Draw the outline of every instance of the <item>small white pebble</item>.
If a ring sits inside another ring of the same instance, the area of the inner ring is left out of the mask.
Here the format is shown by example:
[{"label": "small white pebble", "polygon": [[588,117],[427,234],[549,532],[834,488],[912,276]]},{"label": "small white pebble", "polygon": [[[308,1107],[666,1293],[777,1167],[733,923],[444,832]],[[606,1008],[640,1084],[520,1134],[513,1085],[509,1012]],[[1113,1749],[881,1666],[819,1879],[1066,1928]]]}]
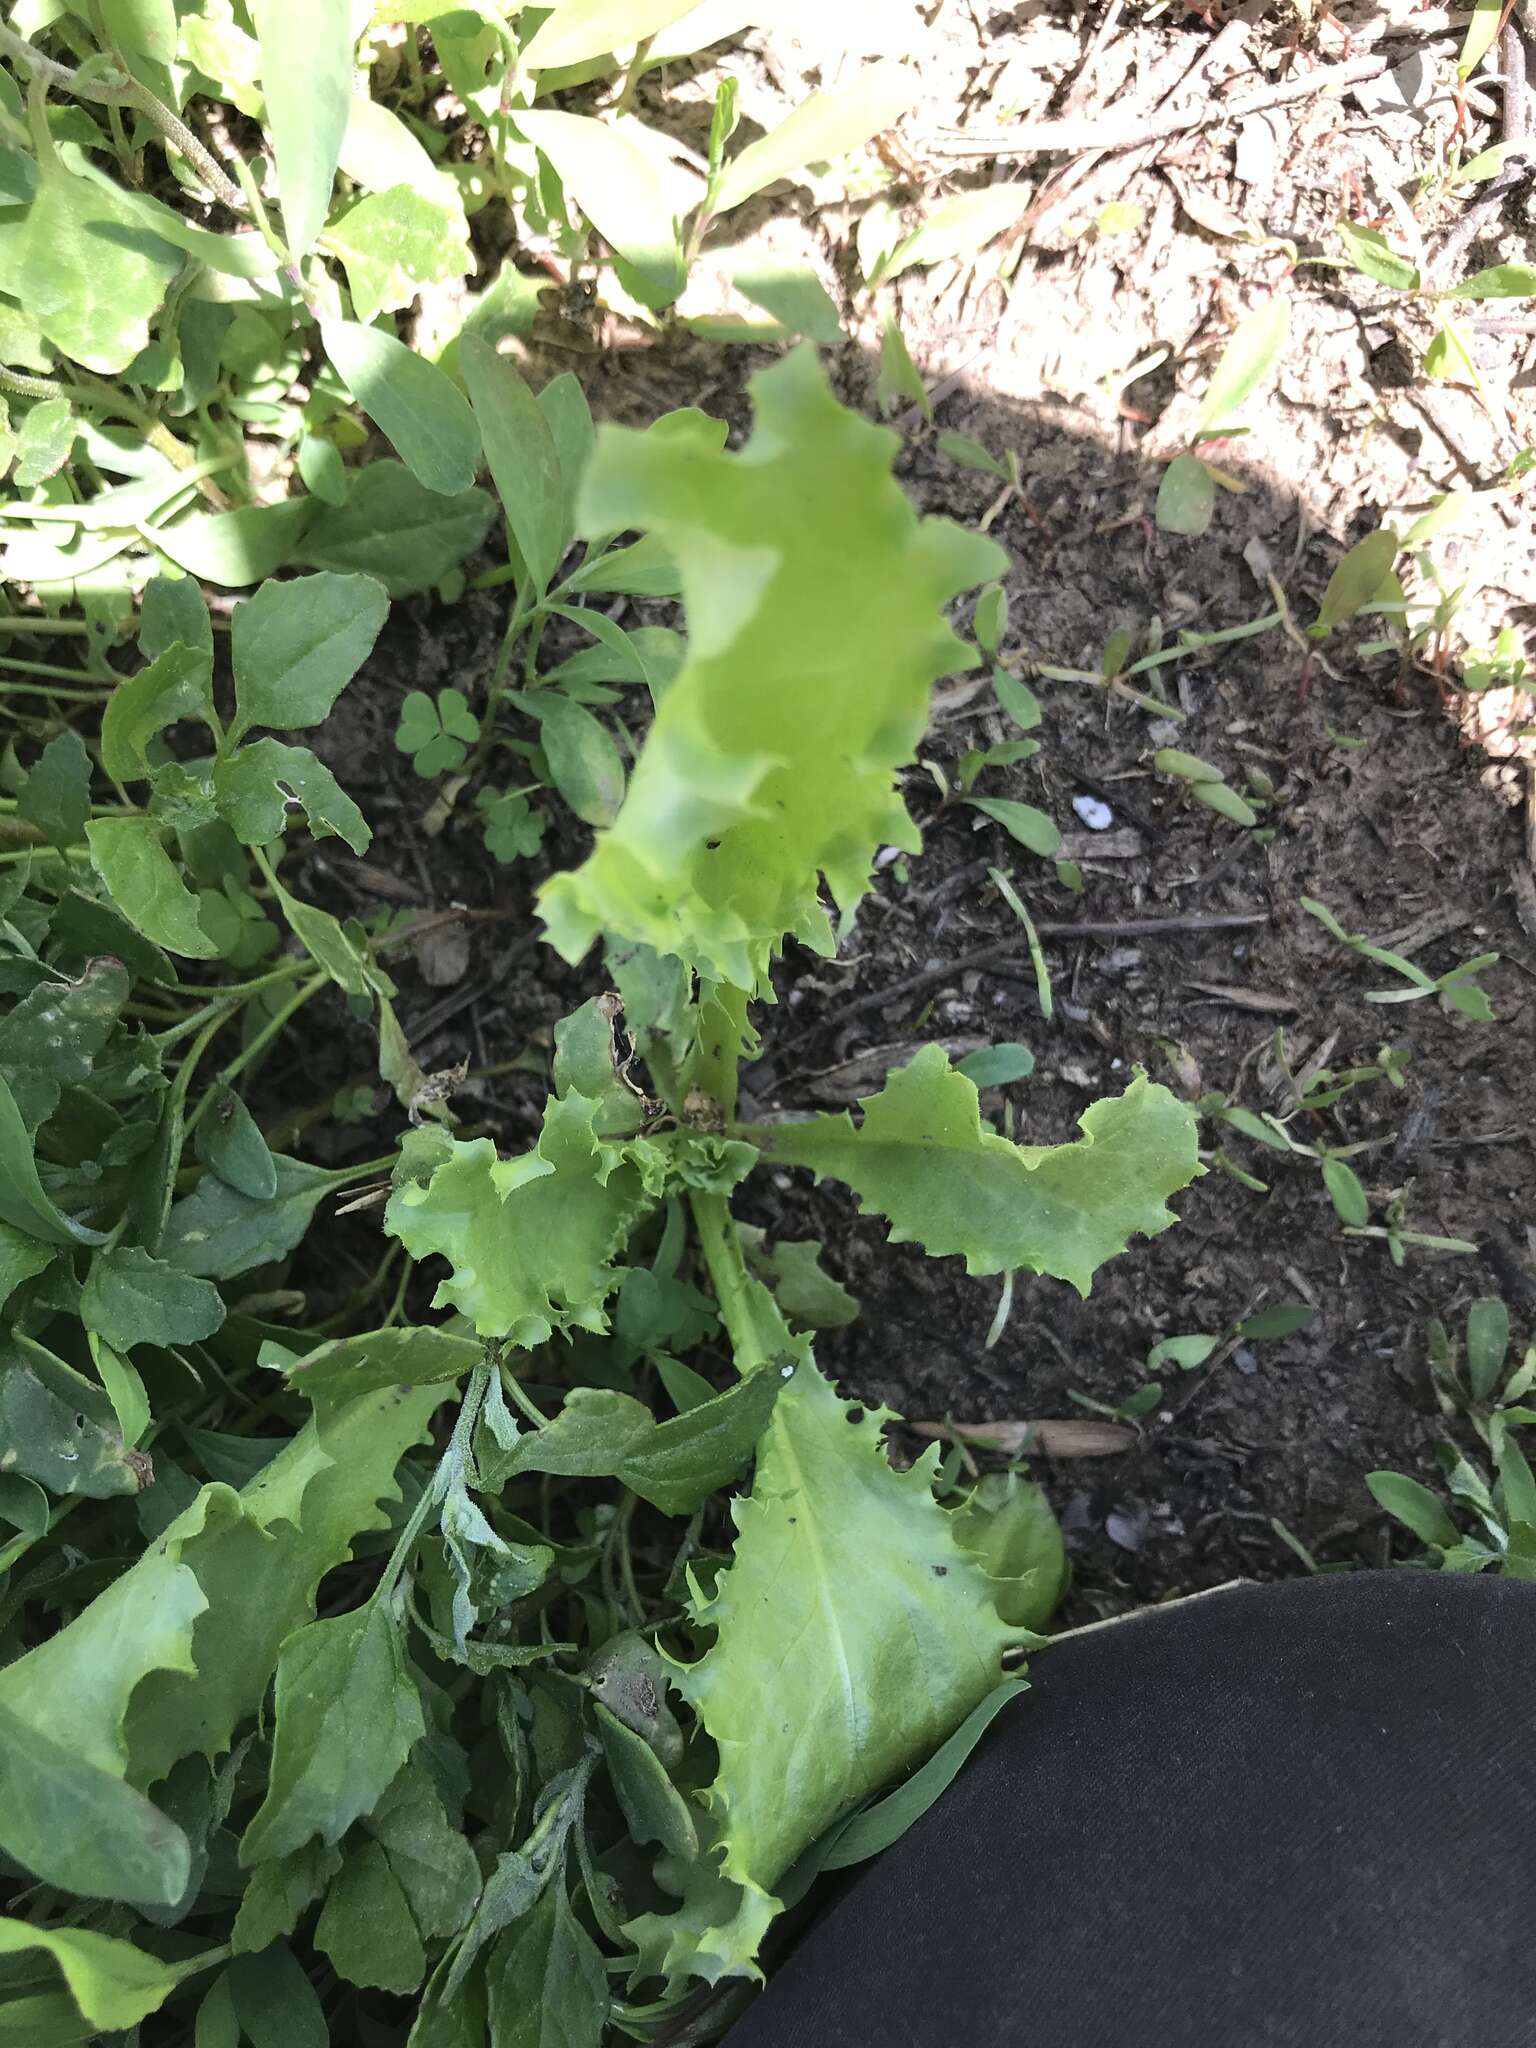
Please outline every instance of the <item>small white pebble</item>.
[{"label": "small white pebble", "polygon": [[1114,814],[1109,806],[1097,798],[1087,795],[1078,795],[1071,800],[1071,807],[1082,824],[1091,830],[1097,832],[1107,830],[1114,822]]},{"label": "small white pebble", "polygon": [[902,856],[899,848],[887,845],[879,849],[875,857],[874,865],[878,869],[883,869],[891,865]]}]

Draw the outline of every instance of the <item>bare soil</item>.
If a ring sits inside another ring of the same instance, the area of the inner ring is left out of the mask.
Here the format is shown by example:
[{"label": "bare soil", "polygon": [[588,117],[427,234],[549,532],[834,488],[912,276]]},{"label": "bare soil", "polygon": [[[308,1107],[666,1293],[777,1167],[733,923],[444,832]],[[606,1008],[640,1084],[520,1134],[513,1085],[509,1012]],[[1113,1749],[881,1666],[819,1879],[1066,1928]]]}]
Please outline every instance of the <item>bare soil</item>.
[{"label": "bare soil", "polygon": [[[1034,1077],[987,1100],[1031,1141],[1055,1141],[1139,1065],[1191,1096],[1217,1088],[1254,1110],[1288,1107],[1271,1048],[1280,1028],[1290,1063],[1368,1064],[1385,1042],[1412,1052],[1405,1090],[1378,1081],[1290,1127],[1305,1144],[1352,1147],[1377,1220],[1400,1197],[1412,1229],[1473,1240],[1478,1256],[1411,1251],[1398,1271],[1379,1241],[1345,1236],[1314,1164],[1232,1137],[1231,1155],[1269,1187],[1254,1193],[1217,1168],[1177,1201],[1181,1224],[1105,1269],[1091,1297],[1022,1275],[1003,1333],[988,1350],[999,1285],[894,1247],[839,1194],[785,1173],[753,1182],[748,1213],[776,1236],[815,1236],[865,1312],[819,1352],[848,1390],[917,1418],[1010,1419],[1073,1415],[1072,1393],[1113,1405],[1142,1385],[1147,1350],[1168,1333],[1223,1330],[1262,1302],[1305,1299],[1317,1316],[1300,1336],[1240,1348],[1211,1375],[1171,1373],[1133,1448],[1117,1457],[1039,1463],[1069,1535],[1083,1612],[1303,1567],[1276,1522],[1329,1565],[1389,1555],[1363,1476],[1383,1464],[1430,1475],[1439,1419],[1422,1362],[1425,1319],[1458,1320],[1475,1295],[1503,1290],[1522,1329],[1534,1327],[1532,1097],[1534,924],[1525,703],[1460,698],[1449,666],[1329,642],[1323,666],[1277,629],[1164,670],[1178,726],[1087,684],[1040,681],[1043,751],[983,785],[1050,810],[1084,876],[1081,895],[915,768],[907,792],[926,839],[920,860],[889,864],[836,964],[790,952],[748,1092],[765,1115],[851,1102],[931,1036],[959,1049],[1017,1038],[1037,1054]],[[831,362],[844,397],[873,410],[880,316],[893,311],[934,396],[934,422],[899,407],[902,479],[923,509],[988,524],[1012,554],[1010,660],[1094,669],[1110,632],[1229,628],[1271,610],[1270,573],[1306,622],[1345,547],[1385,519],[1403,527],[1446,490],[1479,492],[1438,552],[1447,581],[1469,583],[1452,641],[1536,634],[1531,496],[1493,490],[1536,428],[1530,332],[1489,328],[1475,335],[1483,387],[1423,377],[1427,318],[1402,296],[1313,259],[1339,256],[1333,219],[1380,220],[1391,239],[1456,123],[1451,32],[1432,8],[1348,8],[1311,20],[1240,8],[1245,34],[1187,11],[943,4],[922,14],[892,2],[871,48],[921,51],[929,97],[845,201],[846,179],[775,191],[727,226],[812,261],[847,312],[850,340]],[[305,886],[335,910],[466,911],[401,962],[401,1013],[425,1068],[472,1063],[459,1111],[511,1148],[531,1135],[552,1021],[601,985],[598,963],[567,971],[537,942],[530,904],[542,873],[581,856],[584,828],[555,819],[537,861],[499,869],[482,848],[468,790],[445,818],[391,744],[399,700],[408,688],[483,687],[503,620],[493,592],[444,611],[401,605],[337,750],[377,835],[367,863],[316,850]],[[1303,78],[1383,46],[1399,61],[1395,83],[1306,96],[1237,125],[1215,122],[1144,149],[957,158],[955,133],[1070,112],[1118,121],[1154,83],[1206,62],[1199,92]],[[601,319],[588,333],[528,345],[531,377],[577,368],[599,418],[642,418],[697,403],[747,428],[746,374],[764,354],[678,336],[648,341]],[[1276,385],[1216,456],[1240,484],[1198,540],[1160,533],[1151,516],[1163,465],[1186,444],[1207,374],[1237,320],[1276,290],[1290,296],[1293,332]],[[913,210],[961,183],[1026,177],[1035,209],[1009,246],[906,275],[871,306],[857,285],[852,236],[874,190]],[[1426,1001],[1387,1007],[1364,999],[1391,979],[1340,947],[1298,905],[1305,894],[1436,975],[1475,952],[1503,956],[1483,978],[1499,1021],[1475,1024]],[[1159,743],[1268,778],[1267,841],[1196,807],[1147,763]],[[765,122],[836,72],[828,55],[784,37],[728,54],[751,118]],[[924,753],[948,771],[967,748],[1010,736],[983,678],[944,685]],[[338,1006],[300,1073],[270,1077],[296,1107],[356,1078],[366,1050]],[[646,116],[697,146],[713,85],[711,75],[653,83]],[[1019,924],[986,875],[1007,868],[1046,938],[1056,1009],[1045,1022]],[[1463,264],[1532,259],[1517,189]],[[943,452],[945,430],[1018,458],[1016,492]],[[1419,197],[1428,247],[1469,201],[1465,189]],[[1466,149],[1498,134],[1498,90],[1470,95]],[[729,303],[708,251],[689,311]],[[1142,210],[1126,232],[1093,225],[1111,199]],[[1109,807],[1109,830],[1087,830],[1073,799]]]}]

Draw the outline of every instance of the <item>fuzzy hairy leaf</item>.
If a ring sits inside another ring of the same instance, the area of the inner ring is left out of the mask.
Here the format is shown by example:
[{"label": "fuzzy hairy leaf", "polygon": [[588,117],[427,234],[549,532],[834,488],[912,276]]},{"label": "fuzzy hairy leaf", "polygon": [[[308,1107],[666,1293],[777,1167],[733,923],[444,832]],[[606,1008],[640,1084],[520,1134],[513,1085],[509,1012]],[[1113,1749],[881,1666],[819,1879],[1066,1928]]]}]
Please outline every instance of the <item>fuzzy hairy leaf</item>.
[{"label": "fuzzy hairy leaf", "polygon": [[942,1049],[931,1044],[890,1075],[881,1093],[864,1099],[858,1127],[846,1112],[749,1132],[770,1157],[842,1179],[859,1195],[861,1209],[887,1217],[892,1242],[919,1242],[931,1256],[963,1255],[972,1276],[1029,1268],[1068,1281],[1086,1295],[1097,1267],[1124,1249],[1133,1234],[1154,1235],[1176,1220],[1164,1200],[1200,1174],[1194,1113],[1164,1088],[1139,1076],[1121,1096],[1094,1103],[1080,1118],[1081,1139],[1057,1146],[1017,1146],[983,1125],[975,1084],[952,1069]]},{"label": "fuzzy hairy leaf", "polygon": [[643,1182],[621,1148],[604,1142],[593,1133],[598,1104],[574,1093],[549,1104],[538,1145],[531,1152],[503,1161],[490,1140],[457,1141],[425,1187],[410,1183],[397,1188],[386,1211],[386,1227],[416,1259],[440,1253],[454,1269],[438,1286],[433,1305],[451,1305],[473,1320],[477,1334],[528,1347],[544,1341],[558,1328],[578,1327],[600,1332],[607,1328],[601,1305],[620,1277],[611,1264],[644,1200]]},{"label": "fuzzy hairy leaf", "polygon": [[[414,1389],[369,1396],[304,1429],[238,1493],[221,1484],[207,1485],[146,1553],[60,1633],[0,1670],[0,1711],[31,1732],[26,1798],[0,1797],[0,1849],[59,1887],[88,1895],[176,1900],[187,1880],[187,1839],[139,1795],[188,1754],[217,1755],[229,1747],[235,1727],[259,1705],[285,1638],[310,1618],[319,1577],[348,1555],[355,1535],[383,1523],[376,1502],[390,1493],[395,1465],[441,1397],[434,1389]],[[122,1841],[124,1869],[102,1873],[100,1836]]]},{"label": "fuzzy hairy leaf", "polygon": [[[1000,1680],[1002,1650],[1020,1639],[998,1613],[999,1586],[957,1539],[952,1518],[931,1496],[935,1449],[904,1473],[888,1464],[880,1436],[885,1410],[856,1416],[807,1356],[779,1401],[761,1443],[752,1494],[732,1507],[737,1530],[733,1561],[710,1600],[695,1603],[696,1620],[718,1631],[712,1649],[673,1679],[717,1745],[720,1769],[708,1799],[718,1831],[718,1876],[698,1872],[664,1949],[664,1969],[709,1977],[749,1973],[762,1928],[775,1909],[772,1890],[807,1844],[944,1741]],[[643,1927],[639,1936],[654,1955],[661,1928]]]},{"label": "fuzzy hairy leaf", "polygon": [[884,843],[915,852],[919,838],[894,786],[894,771],[911,758],[926,723],[930,684],[969,659],[942,617],[943,605],[965,587],[1001,573],[1005,558],[994,544],[939,519],[920,521],[890,474],[897,440],[838,405],[812,349],[797,351],[754,381],[758,429],[742,455],[722,452],[712,422],[683,414],[646,433],[604,428],[580,495],[580,527],[589,537],[638,526],[677,557],[691,624],[687,659],[663,697],[618,816],[581,869],[554,877],[540,898],[551,941],[567,959],[578,960],[599,931],[677,956],[709,977],[749,989],[762,987],[771,955],[788,932],[829,953],[832,929],[818,895],[822,876],[844,913],[866,893],[874,851]]}]

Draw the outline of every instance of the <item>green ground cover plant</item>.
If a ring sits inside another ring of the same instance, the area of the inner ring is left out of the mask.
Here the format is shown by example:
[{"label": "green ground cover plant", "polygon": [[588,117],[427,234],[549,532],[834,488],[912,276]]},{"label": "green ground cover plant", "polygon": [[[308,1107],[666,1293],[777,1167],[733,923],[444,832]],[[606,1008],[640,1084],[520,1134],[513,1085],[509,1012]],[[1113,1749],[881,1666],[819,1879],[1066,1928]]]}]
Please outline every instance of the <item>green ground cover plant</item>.
[{"label": "green ground cover plant", "polygon": [[[1102,1262],[1173,1221],[1167,1200],[1199,1172],[1194,1111],[1145,1077],[1090,1109],[1068,1143],[1016,1144],[981,1119],[975,1082],[929,1045],[850,1113],[763,1125],[737,1117],[736,1072],[773,1020],[768,967],[789,937],[829,954],[855,915],[881,845],[921,851],[899,791],[938,677],[984,659],[951,630],[945,608],[1006,566],[995,543],[914,512],[890,476],[896,437],[842,409],[808,350],[755,380],[756,430],[738,455],[700,412],[599,435],[516,500],[506,478],[551,417],[490,353],[466,381],[506,500],[516,574],[509,647],[588,565],[624,560],[682,592],[687,630],[647,674],[651,722],[583,863],[549,880],[539,902],[550,943],[591,972],[594,994],[560,1025],[540,1137],[518,1157],[465,1134],[403,1048],[386,963],[400,932],[338,921],[283,882],[285,830],[367,845],[368,825],[317,755],[288,736],[322,724],[374,642],[389,594],[368,574],[321,570],[266,584],[232,611],[226,676],[195,584],[157,578],[142,606],[141,668],[37,751],[20,778],[4,865],[0,1251],[4,1260],[0,1825],[10,1916],[0,1921],[0,2034],[30,2041],[302,2042],[514,2043],[554,2015],[568,2043],[658,2037],[722,1984],[691,2038],[708,2038],[748,1994],[765,1935],[820,1871],[873,1853],[937,1794],[1001,1703],[1062,1587],[1061,1543],[1038,1491],[1016,1472],[973,1483],[959,1453],[893,1461],[883,1412],[850,1407],[816,1367],[813,1332],[857,1312],[806,1244],[766,1247],[732,1215],[733,1191],[762,1163],[840,1180],[891,1232],[978,1275],[1049,1273],[1085,1291]],[[414,1117],[387,1158],[327,1171],[270,1150],[240,1091],[300,1006],[330,989],[377,1025],[380,1070]],[[294,1249],[359,1189],[383,1204],[379,1269],[343,1323],[308,1330],[271,1313]],[[505,707],[532,718],[538,776],[580,811],[581,778],[555,768],[560,720],[588,705],[538,672],[477,710],[482,735]]]}]

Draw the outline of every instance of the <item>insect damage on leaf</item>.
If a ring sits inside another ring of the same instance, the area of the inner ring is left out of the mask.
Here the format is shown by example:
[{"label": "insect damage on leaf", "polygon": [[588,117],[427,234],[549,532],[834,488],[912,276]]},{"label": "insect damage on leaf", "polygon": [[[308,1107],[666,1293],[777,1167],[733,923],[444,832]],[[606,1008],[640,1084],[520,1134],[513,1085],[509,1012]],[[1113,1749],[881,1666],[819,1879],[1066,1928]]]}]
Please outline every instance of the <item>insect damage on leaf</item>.
[{"label": "insect damage on leaf", "polygon": [[681,416],[668,432],[602,429],[578,510],[587,535],[638,527],[663,541],[680,566],[691,633],[686,661],[662,699],[618,816],[581,869],[554,877],[539,899],[552,944],[576,961],[600,931],[677,956],[705,976],[764,992],[769,961],[788,933],[829,954],[833,932],[818,893],[823,879],[845,915],[868,889],[874,852],[884,843],[916,852],[919,838],[893,783],[896,769],[912,758],[925,725],[932,682],[972,659],[942,618],[947,600],[1003,570],[1001,549],[940,519],[920,520],[891,476],[896,438],[838,405],[812,349],[799,350],[754,380],[757,431],[740,456],[723,452],[703,416]]}]

